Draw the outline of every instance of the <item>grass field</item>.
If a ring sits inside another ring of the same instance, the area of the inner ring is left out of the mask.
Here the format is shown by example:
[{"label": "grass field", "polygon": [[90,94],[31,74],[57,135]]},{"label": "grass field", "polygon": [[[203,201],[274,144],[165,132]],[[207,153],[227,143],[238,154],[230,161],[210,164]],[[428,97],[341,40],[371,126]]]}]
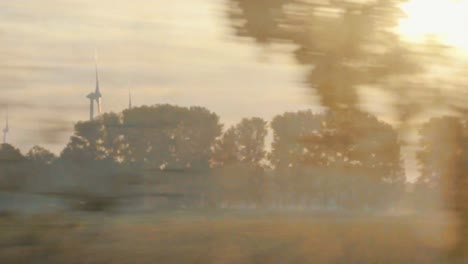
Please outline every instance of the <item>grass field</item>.
[{"label": "grass field", "polygon": [[0,263],[201,263],[355,263],[442,263],[442,253],[454,242],[453,231],[447,218],[439,216],[343,216],[304,214],[217,212],[172,212],[141,215],[93,215],[73,214],[39,215],[27,217],[4,217],[0,219]]}]

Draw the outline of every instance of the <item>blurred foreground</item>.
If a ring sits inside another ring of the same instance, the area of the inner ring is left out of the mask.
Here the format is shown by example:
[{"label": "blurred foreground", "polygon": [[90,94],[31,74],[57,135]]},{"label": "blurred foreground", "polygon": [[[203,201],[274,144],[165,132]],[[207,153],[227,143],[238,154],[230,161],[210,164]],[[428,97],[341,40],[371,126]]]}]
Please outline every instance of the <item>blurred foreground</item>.
[{"label": "blurred foreground", "polygon": [[422,263],[444,263],[447,259],[443,256],[454,241],[453,223],[443,214],[411,216],[334,215],[328,214],[291,213],[285,214],[268,212],[210,211],[199,212],[187,211],[174,211],[149,214],[131,215],[61,214],[44,214],[22,217],[13,215],[5,216],[0,219],[0,263],[221,263]]}]

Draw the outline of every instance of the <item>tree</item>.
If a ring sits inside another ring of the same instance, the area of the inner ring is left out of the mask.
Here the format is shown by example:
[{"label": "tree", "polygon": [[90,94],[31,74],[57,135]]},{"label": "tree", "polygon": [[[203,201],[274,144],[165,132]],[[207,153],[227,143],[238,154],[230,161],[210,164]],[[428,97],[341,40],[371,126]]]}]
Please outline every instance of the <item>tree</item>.
[{"label": "tree", "polygon": [[212,153],[212,147],[216,138],[221,134],[221,126],[219,122],[219,117],[215,114],[202,107],[192,107],[188,108],[168,105],[156,105],[151,107],[145,106],[131,109],[123,112],[123,134],[128,143],[129,149],[129,160],[140,163],[149,168],[154,169],[165,167],[173,168],[208,169]]},{"label": "tree", "polygon": [[443,116],[445,117],[432,118],[427,122],[422,125],[419,131],[420,137],[420,150],[417,156],[421,170],[421,174],[416,183],[416,194],[419,195],[420,202],[426,202],[425,206],[440,208],[449,208],[453,206],[453,202],[455,191],[453,170],[459,155],[463,155],[463,147],[458,143],[463,141],[463,126],[461,121],[458,117]]},{"label": "tree", "polygon": [[20,150],[9,144],[0,144],[0,188],[11,189],[16,189],[24,187],[28,174],[28,169],[26,161]]},{"label": "tree", "polygon": [[44,165],[48,165],[50,164],[57,158],[55,154],[44,148],[40,146],[36,145],[37,146],[32,147],[25,156],[27,159],[37,164]]},{"label": "tree", "polygon": [[468,179],[467,175],[468,169],[468,130],[466,125],[466,121],[459,117],[448,116],[429,119],[427,123],[423,124],[420,130],[421,139],[420,144],[421,149],[418,154],[418,159],[421,169],[421,175],[416,184],[416,194],[421,202],[427,203],[422,205],[438,209],[448,209],[455,213],[459,218],[458,236],[461,238],[452,250],[450,256],[452,263],[461,263],[464,261],[456,262],[463,259],[466,260],[466,251],[468,248],[468,241],[466,238],[468,235],[468,192],[465,190],[468,185]]},{"label": "tree", "polygon": [[75,126],[75,131],[69,142],[61,154],[62,158],[78,160],[97,160],[110,158],[116,161],[122,161],[125,150],[125,143],[119,132],[116,128],[120,127],[121,123],[119,115],[114,113],[106,113],[91,121],[78,122]]},{"label": "tree", "polygon": [[60,178],[58,182],[88,191],[102,193],[113,192],[123,187],[122,183],[139,182],[147,177],[157,182],[167,171],[185,171],[186,181],[192,183],[193,188],[201,182],[206,183],[214,141],[221,133],[221,126],[217,115],[201,107],[183,107],[168,105],[157,105],[138,107],[126,110],[120,114],[104,114],[91,121],[79,122],[75,125],[75,131],[69,142],[61,154],[60,158],[55,167]]},{"label": "tree", "polygon": [[260,118],[255,117],[253,118],[244,118],[236,125],[228,129],[216,143],[214,157],[214,162],[217,164],[224,164],[241,162],[250,164],[253,166],[260,167],[263,160],[266,154],[265,147],[265,139],[268,132],[267,127],[267,122]]},{"label": "tree", "polygon": [[103,154],[100,150],[99,152],[98,141],[100,136],[100,132],[102,128],[98,122],[99,121],[87,121],[85,122],[78,122],[75,126],[75,131],[73,136],[71,136],[70,140],[66,147],[62,151],[60,157],[65,159],[78,160],[93,160],[101,158]]},{"label": "tree", "polygon": [[291,199],[309,203],[313,201],[326,205],[353,206],[363,207],[368,206],[374,207],[394,198],[405,181],[400,156],[400,147],[396,131],[389,125],[377,120],[374,116],[356,110],[348,109],[339,112],[331,111],[324,114],[314,114],[309,111],[290,113],[275,117],[272,122],[274,138],[270,159],[275,168],[279,185],[284,189],[287,201]]},{"label": "tree", "polygon": [[[308,154],[308,150],[301,140],[306,136],[320,133],[324,120],[324,116],[310,111],[300,111],[295,113],[289,112],[275,116],[271,122],[271,127],[273,131],[273,136],[272,149],[269,155],[269,159],[275,171],[274,176],[274,185],[276,200],[281,204],[298,204],[301,200],[309,202],[313,193],[316,193],[314,179],[310,175],[309,171],[315,164],[310,160],[309,166],[305,166],[305,158]],[[314,157],[321,157],[321,153],[316,151]]]},{"label": "tree", "polygon": [[24,157],[21,153],[20,150],[9,144],[1,144],[0,147],[0,161],[4,164],[14,163],[17,162],[24,161]]},{"label": "tree", "polygon": [[40,146],[36,145],[29,150],[26,154],[25,157],[27,160],[29,172],[28,185],[29,188],[37,189],[41,189],[48,188],[53,184],[53,176],[55,172],[53,169],[56,164],[57,158],[55,154],[44,148]]},{"label": "tree", "polygon": [[90,197],[88,202],[93,203],[113,196],[118,197],[132,180],[130,180],[138,175],[139,171],[130,171],[132,167],[126,162],[125,157],[128,146],[123,136],[121,115],[113,113],[106,113],[91,121],[79,122],[75,125],[75,130],[69,142],[62,152],[58,160],[52,166],[53,175],[52,184],[49,189],[62,193],[64,198],[73,194],[86,196]]},{"label": "tree", "polygon": [[273,131],[273,135],[272,150],[269,157],[271,163],[277,170],[281,170],[294,167],[298,165],[302,162],[301,158],[306,151],[305,145],[301,141],[304,137],[320,133],[321,130],[324,123],[324,115],[316,114],[310,111],[300,111],[298,112],[288,112],[281,115],[275,116],[271,122],[271,127]]},{"label": "tree", "polygon": [[368,207],[383,206],[393,203],[402,193],[405,181],[405,176],[402,167],[402,160],[400,154],[400,144],[397,132],[389,125],[378,120],[375,116],[357,110],[347,109],[348,110],[332,111],[328,112],[325,125],[326,136],[325,145],[328,149],[328,157],[334,164],[345,168],[341,176],[346,177],[348,172],[351,180],[341,179],[352,198],[348,197],[344,198],[343,202],[352,203],[359,206],[363,205]]},{"label": "tree", "polygon": [[216,143],[213,156],[213,161],[214,165],[217,169],[218,175],[216,176],[221,198],[230,202],[257,204],[261,203],[262,198],[264,194],[264,172],[262,164],[266,156],[265,147],[265,140],[267,133],[267,122],[260,118],[255,117],[253,118],[244,118],[237,125],[230,127]]}]

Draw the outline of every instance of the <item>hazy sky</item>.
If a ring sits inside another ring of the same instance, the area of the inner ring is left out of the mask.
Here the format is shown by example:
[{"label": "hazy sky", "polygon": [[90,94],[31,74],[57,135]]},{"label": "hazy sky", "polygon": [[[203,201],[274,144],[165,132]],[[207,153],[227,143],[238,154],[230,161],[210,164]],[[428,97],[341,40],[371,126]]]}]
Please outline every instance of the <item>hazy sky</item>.
[{"label": "hazy sky", "polygon": [[287,110],[296,110],[317,105],[307,89],[301,83],[305,69],[299,68],[288,55],[263,56],[266,52],[247,41],[240,41],[232,36],[223,12],[222,0],[174,0],[170,1],[122,0],[1,0],[0,5],[0,53],[3,59],[0,63],[1,113],[5,113],[5,104],[10,106],[10,142],[25,151],[35,144],[40,144],[58,152],[67,141],[72,132],[73,122],[88,119],[88,100],[84,97],[94,89],[94,49],[97,48],[104,111],[120,111],[127,106],[129,88],[132,92],[134,105],[165,103],[184,105],[202,105],[218,113],[224,123],[231,124],[247,116],[260,116],[268,119],[277,114]]}]

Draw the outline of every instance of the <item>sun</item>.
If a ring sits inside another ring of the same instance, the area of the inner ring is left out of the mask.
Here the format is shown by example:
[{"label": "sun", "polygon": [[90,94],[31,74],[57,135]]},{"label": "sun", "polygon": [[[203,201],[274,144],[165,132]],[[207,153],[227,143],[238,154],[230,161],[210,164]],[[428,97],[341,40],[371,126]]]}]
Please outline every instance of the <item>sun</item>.
[{"label": "sun", "polygon": [[400,6],[406,16],[400,20],[397,30],[405,40],[416,42],[423,41],[428,37],[434,38],[445,44],[461,49],[465,52],[468,52],[468,0],[410,0]]}]

